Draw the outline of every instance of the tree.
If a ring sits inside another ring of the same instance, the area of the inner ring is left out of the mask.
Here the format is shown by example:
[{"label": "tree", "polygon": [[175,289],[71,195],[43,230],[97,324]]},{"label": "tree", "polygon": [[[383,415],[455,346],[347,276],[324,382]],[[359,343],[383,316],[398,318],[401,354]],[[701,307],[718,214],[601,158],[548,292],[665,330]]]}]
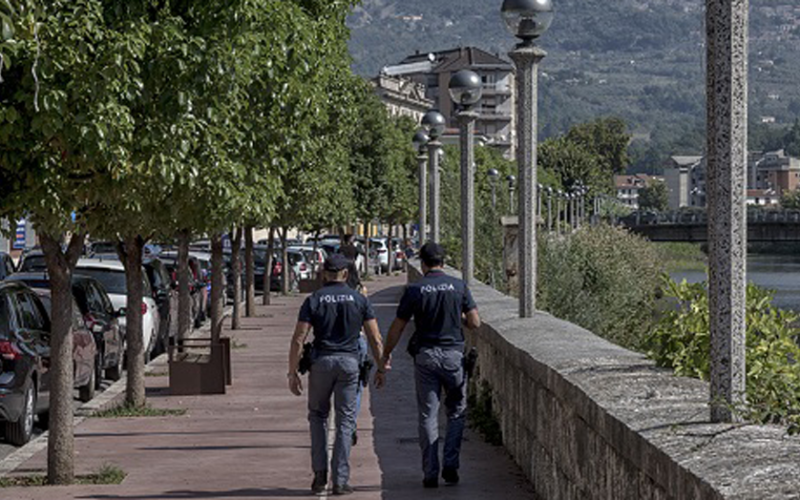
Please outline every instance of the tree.
[{"label": "tree", "polygon": [[784,138],[784,146],[788,155],[796,157],[800,157],[800,119],[796,119],[791,129],[789,130]]},{"label": "tree", "polygon": [[783,209],[796,210],[800,209],[800,190],[796,190],[789,191],[784,191],[782,195],[780,200],[780,204]]},{"label": "tree", "polygon": [[638,200],[639,208],[645,210],[652,210],[662,212],[668,210],[669,206],[669,196],[668,189],[664,181],[654,180],[646,186],[639,190],[639,196]]},{"label": "tree", "polygon": [[631,138],[627,131],[627,126],[621,118],[603,118],[572,127],[565,136],[567,140],[582,146],[597,157],[600,163],[600,168],[614,175],[623,174],[630,162],[628,155],[628,148]]}]

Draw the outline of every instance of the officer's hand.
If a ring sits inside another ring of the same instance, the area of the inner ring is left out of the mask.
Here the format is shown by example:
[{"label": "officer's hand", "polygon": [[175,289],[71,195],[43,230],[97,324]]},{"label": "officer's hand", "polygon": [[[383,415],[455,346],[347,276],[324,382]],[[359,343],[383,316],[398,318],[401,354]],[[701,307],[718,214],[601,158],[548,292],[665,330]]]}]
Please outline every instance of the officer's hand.
[{"label": "officer's hand", "polygon": [[389,357],[383,357],[381,361],[383,362],[381,364],[384,371],[388,371],[392,369],[391,364],[391,355],[387,356]]},{"label": "officer's hand", "polygon": [[378,370],[375,374],[374,380],[375,382],[375,387],[378,389],[382,389],[385,384],[385,380],[386,376],[385,372],[379,371]]},{"label": "officer's hand", "polygon": [[303,389],[302,385],[302,381],[298,373],[295,372],[288,377],[289,388],[292,393],[297,396],[301,396]]}]

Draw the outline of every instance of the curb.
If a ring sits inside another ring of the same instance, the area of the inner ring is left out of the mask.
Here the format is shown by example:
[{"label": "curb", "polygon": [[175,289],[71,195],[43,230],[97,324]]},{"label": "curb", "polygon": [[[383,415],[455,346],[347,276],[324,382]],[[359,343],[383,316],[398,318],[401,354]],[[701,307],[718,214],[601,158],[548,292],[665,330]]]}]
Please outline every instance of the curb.
[{"label": "curb", "polygon": [[[77,408],[74,413],[74,427],[79,426],[82,422],[96,413],[118,408],[124,403],[127,380],[126,372],[121,378],[91,400]],[[0,480],[12,473],[20,466],[39,452],[47,448],[49,432],[45,431],[27,444],[19,448],[0,461]],[[168,358],[167,353],[162,353],[145,365],[145,374],[153,372],[158,368],[162,368],[167,365]],[[190,337],[196,336],[202,333],[210,332],[210,321],[205,325],[191,332]],[[232,315],[232,307],[227,306],[223,311],[223,320]]]}]

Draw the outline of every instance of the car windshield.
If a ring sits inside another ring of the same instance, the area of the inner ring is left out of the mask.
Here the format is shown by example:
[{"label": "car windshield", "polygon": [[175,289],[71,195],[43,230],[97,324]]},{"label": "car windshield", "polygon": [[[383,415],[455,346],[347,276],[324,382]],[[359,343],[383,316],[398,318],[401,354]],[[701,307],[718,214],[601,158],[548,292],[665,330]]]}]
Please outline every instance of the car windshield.
[{"label": "car windshield", "polygon": [[25,257],[19,270],[21,272],[39,272],[47,270],[46,263],[43,255],[32,255]]},{"label": "car windshield", "polygon": [[98,280],[104,287],[109,294],[119,294],[123,295],[127,294],[127,290],[125,273],[122,271],[116,271],[107,269],[87,268],[79,268],[79,274],[89,276]]},{"label": "car windshield", "polygon": [[304,259],[303,254],[299,252],[295,253],[296,252],[289,252],[288,255],[289,264],[293,266],[300,262],[305,260]]}]

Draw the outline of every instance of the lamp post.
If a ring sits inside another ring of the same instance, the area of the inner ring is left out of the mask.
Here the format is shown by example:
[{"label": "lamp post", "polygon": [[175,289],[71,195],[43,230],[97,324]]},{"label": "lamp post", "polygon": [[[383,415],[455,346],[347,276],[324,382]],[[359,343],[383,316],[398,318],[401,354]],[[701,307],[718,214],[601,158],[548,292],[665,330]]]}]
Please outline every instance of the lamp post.
[{"label": "lamp post", "polygon": [[536,206],[537,162],[537,122],[538,64],[547,54],[535,45],[534,41],[546,31],[553,19],[553,8],[551,0],[504,0],[501,10],[503,18],[512,34],[522,41],[508,54],[516,66],[516,127],[519,140],[517,147],[517,162],[520,185],[519,208],[519,254],[518,261],[519,277],[519,312],[521,317],[533,317],[535,310],[536,300],[537,252],[536,222],[534,210]]},{"label": "lamp post", "polygon": [[512,216],[515,212],[515,198],[516,182],[517,178],[513,175],[508,175],[506,179],[508,183],[509,193],[509,212]]},{"label": "lamp post", "polygon": [[431,229],[430,240],[437,243],[440,241],[440,189],[439,156],[442,145],[438,140],[445,128],[445,118],[436,110],[432,109],[423,116],[421,124],[429,136],[428,148],[429,166],[431,187],[430,192]]},{"label": "lamp post", "polygon": [[487,172],[487,176],[491,187],[491,199],[493,213],[496,209],[496,184],[499,177],[499,172],[495,169],[491,169]]},{"label": "lamp post", "polygon": [[477,73],[469,70],[460,70],[451,77],[448,87],[451,99],[458,107],[457,117],[459,124],[460,134],[461,208],[462,242],[462,278],[468,285],[472,284],[474,277],[475,215],[474,180],[474,128],[478,115],[472,108],[479,102],[482,94],[482,82]]},{"label": "lamp post", "polygon": [[561,190],[557,190],[555,194],[556,194],[556,231],[559,235],[561,232],[561,223],[562,219],[561,202],[564,194]]},{"label": "lamp post", "polygon": [[428,182],[426,147],[430,139],[427,133],[423,130],[418,130],[413,137],[413,145],[418,154],[417,158],[418,162],[419,218],[419,242],[421,247],[425,243],[427,236],[427,180]]},{"label": "lamp post", "polygon": [[546,189],[548,194],[547,201],[547,231],[550,232],[552,231],[552,204],[553,188],[548,186]]},{"label": "lamp post", "polygon": [[542,193],[544,188],[542,184],[537,184],[537,212],[536,210],[537,219],[536,223],[538,225],[542,215]]}]

